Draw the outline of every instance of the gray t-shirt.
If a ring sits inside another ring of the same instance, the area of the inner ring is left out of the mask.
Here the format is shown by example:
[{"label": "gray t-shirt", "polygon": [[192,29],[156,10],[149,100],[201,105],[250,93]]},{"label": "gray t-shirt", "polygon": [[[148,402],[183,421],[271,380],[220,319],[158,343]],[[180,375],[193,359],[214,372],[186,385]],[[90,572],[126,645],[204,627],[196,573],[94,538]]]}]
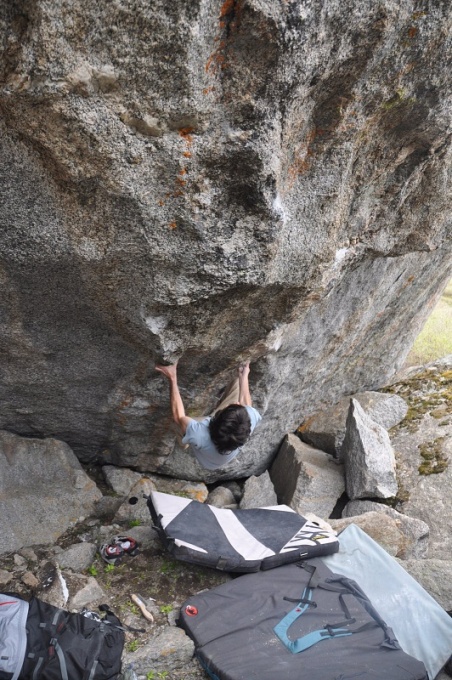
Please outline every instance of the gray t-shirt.
[{"label": "gray t-shirt", "polygon": [[[239,448],[225,455],[220,454],[216,448],[210,436],[208,427],[211,417],[207,417],[199,421],[191,419],[182,440],[183,444],[189,444],[192,451],[199,463],[206,469],[213,470],[225,466],[235,458],[241,450]],[[245,406],[251,421],[251,433],[261,419],[261,417],[257,410],[249,406]]]}]

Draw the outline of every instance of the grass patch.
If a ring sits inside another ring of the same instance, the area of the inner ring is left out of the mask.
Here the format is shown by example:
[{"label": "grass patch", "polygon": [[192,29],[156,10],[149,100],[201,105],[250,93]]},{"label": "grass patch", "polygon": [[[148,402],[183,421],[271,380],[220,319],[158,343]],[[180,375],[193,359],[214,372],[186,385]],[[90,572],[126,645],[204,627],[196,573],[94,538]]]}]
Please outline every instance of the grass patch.
[{"label": "grass patch", "polygon": [[126,647],[127,651],[131,652],[135,652],[138,648],[139,646],[139,642],[136,638],[128,643]]},{"label": "grass patch", "polygon": [[160,611],[161,613],[168,614],[173,611],[173,605],[163,605],[161,606],[160,607]]},{"label": "grass patch", "polygon": [[452,279],[447,286],[443,294],[438,303],[427,320],[421,332],[416,339],[412,349],[407,358],[406,366],[421,365],[428,363],[452,353]]}]

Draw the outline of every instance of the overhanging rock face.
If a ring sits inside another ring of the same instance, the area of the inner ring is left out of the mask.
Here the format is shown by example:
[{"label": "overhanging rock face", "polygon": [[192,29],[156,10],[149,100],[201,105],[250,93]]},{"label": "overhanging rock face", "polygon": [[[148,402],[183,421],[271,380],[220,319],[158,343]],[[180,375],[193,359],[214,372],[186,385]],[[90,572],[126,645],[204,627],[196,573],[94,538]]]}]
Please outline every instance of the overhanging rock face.
[{"label": "overhanging rock face", "polygon": [[[295,428],[307,414],[348,394],[380,386],[400,364],[450,274],[449,176],[450,156],[447,50],[447,2],[420,10],[412,2],[330,1],[321,8],[307,2],[242,1],[152,2],[73,3],[8,1],[0,9],[4,50],[1,69],[1,311],[0,344],[6,370],[0,388],[0,426],[25,435],[52,435],[67,441],[79,455],[195,479],[260,474],[268,465],[284,432]],[[182,395],[192,416],[207,412],[239,359],[252,358],[251,391],[265,418],[241,457],[223,473],[202,472],[177,445],[170,423],[166,383],[152,370],[155,362],[179,357]]]}]

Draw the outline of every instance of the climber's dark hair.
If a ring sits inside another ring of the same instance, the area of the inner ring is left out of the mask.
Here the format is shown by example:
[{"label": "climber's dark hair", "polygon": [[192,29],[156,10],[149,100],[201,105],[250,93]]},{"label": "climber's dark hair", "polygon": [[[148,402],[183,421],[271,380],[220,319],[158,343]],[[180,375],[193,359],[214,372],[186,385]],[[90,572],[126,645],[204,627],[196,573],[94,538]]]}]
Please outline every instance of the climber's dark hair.
[{"label": "climber's dark hair", "polygon": [[251,432],[251,422],[247,410],[243,405],[233,404],[217,412],[212,418],[209,423],[209,430],[212,441],[220,454],[227,454],[241,446],[248,440]]}]

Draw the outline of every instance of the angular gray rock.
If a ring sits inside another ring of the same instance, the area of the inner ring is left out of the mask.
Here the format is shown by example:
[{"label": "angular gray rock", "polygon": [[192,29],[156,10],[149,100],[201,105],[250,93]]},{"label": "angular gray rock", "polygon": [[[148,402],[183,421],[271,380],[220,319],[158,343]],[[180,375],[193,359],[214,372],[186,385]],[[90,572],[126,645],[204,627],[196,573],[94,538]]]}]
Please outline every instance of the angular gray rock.
[{"label": "angular gray rock", "polygon": [[341,458],[345,462],[346,490],[348,495],[351,500],[363,498],[387,498],[395,496],[397,492],[397,485],[395,465],[395,456],[388,434],[385,429],[370,419],[356,400],[351,399],[347,418],[346,433],[341,450]]},{"label": "angular gray rock", "polygon": [[28,547],[23,547],[18,553],[28,561],[33,563],[38,561],[38,558],[36,554],[32,548]]},{"label": "angular gray rock", "polygon": [[104,600],[106,596],[96,579],[91,576],[87,577],[79,574],[75,575],[65,575],[70,597],[67,604],[68,609],[75,611],[79,611],[85,607],[93,608]]},{"label": "angular gray rock", "polygon": [[115,514],[117,512],[123,501],[122,497],[106,495],[101,498],[96,507],[96,516],[101,519],[106,520],[110,520]]},{"label": "angular gray rock", "polygon": [[[260,474],[268,467],[285,432],[294,430],[315,405],[328,407],[344,395],[379,387],[401,366],[413,340],[451,273],[450,204],[444,182],[450,165],[450,72],[443,52],[450,6],[440,1],[429,12],[413,12],[413,1],[331,0],[325,12],[316,5],[266,1],[119,3],[120,22],[111,22],[111,4],[40,0],[0,3],[0,35],[5,51],[0,73],[2,207],[0,237],[2,299],[0,338],[4,376],[0,386],[0,425],[24,435],[56,436],[68,442],[79,456],[188,479],[237,478]],[[170,423],[167,384],[152,370],[156,361],[179,358],[182,392],[189,414],[207,413],[234,366],[244,357],[252,358],[252,394],[265,417],[234,466],[211,477],[179,449]]]},{"label": "angular gray rock", "polygon": [[266,507],[273,506],[278,504],[276,493],[268,471],[258,476],[252,476],[247,479],[244,485],[243,496],[240,502],[240,509]]},{"label": "angular gray rock", "polygon": [[328,518],[345,488],[343,466],[336,463],[328,454],[317,450],[302,442],[294,435],[289,434],[285,438],[270,470],[270,475],[279,503],[288,505],[297,512],[303,515],[308,512],[317,515],[323,519]]},{"label": "angular gray rock", "polygon": [[373,511],[357,516],[339,519],[330,519],[329,521],[333,529],[339,533],[339,542],[340,540],[340,532],[351,524],[356,524],[393,557],[400,556],[406,549],[406,538],[396,520],[388,515],[378,512]]},{"label": "angular gray rock", "polygon": [[29,571],[27,571],[22,575],[21,580],[26,586],[33,590],[34,590],[40,585],[39,581],[33,573]]},{"label": "angular gray rock", "polygon": [[356,519],[357,516],[370,512],[378,512],[387,515],[395,520],[398,527],[401,532],[405,537],[405,547],[397,552],[397,556],[403,559],[411,559],[409,558],[421,559],[426,557],[428,552],[429,538],[429,527],[425,522],[401,513],[396,510],[381,503],[369,501],[350,501],[343,510],[342,516]]},{"label": "angular gray rock", "polygon": [[4,587],[5,586],[13,579],[13,573],[9,571],[4,569],[0,569],[0,586]]},{"label": "angular gray rock", "polygon": [[142,476],[143,475],[127,468],[120,468],[110,465],[104,465],[102,470],[105,480],[111,489],[117,494],[121,496],[126,496],[134,485],[139,481]]},{"label": "angular gray rock", "polygon": [[7,553],[25,546],[53,543],[67,529],[75,523],[94,513],[96,502],[103,496],[95,484],[84,471],[75,455],[66,443],[52,439],[33,439],[21,437],[2,430],[0,434],[0,518],[2,537],[0,545],[0,553]]},{"label": "angular gray rock", "polygon": [[155,491],[155,485],[148,477],[142,477],[130,490],[126,498],[119,508],[114,517],[114,521],[118,522],[133,521],[139,521],[145,524],[151,524],[151,518],[149,510],[147,506],[147,496],[153,491]]},{"label": "angular gray rock", "polygon": [[160,540],[155,530],[147,524],[148,525],[141,526],[141,525],[132,527],[127,530],[127,535],[135,539],[139,544],[141,549],[147,549],[151,547],[154,547],[160,543]]},{"label": "angular gray rock", "polygon": [[27,565],[27,562],[26,558],[19,554],[14,554],[13,558],[16,571],[17,570],[25,570]]},{"label": "angular gray rock", "polygon": [[225,481],[221,484],[232,491],[232,493],[236,502],[240,503],[243,493],[241,485],[237,482],[232,480],[230,481]]},{"label": "angular gray rock", "polygon": [[66,607],[70,593],[69,592],[66,580],[61,571],[58,565],[55,561],[47,561],[40,565],[36,575],[39,581],[40,585],[35,594],[43,601],[57,607],[62,608]]},{"label": "angular gray rock", "polygon": [[388,430],[402,421],[408,410],[408,405],[400,396],[388,393],[369,391],[345,397],[332,407],[312,415],[304,421],[297,431],[302,440],[311,445],[335,456],[339,457],[346,430],[346,424],[351,398],[359,402],[366,414],[375,422]]},{"label": "angular gray rock", "polygon": [[92,543],[84,542],[80,542],[69,547],[56,555],[55,560],[59,565],[61,569],[70,569],[75,572],[80,572],[89,568],[95,557],[97,550],[97,546]]},{"label": "angular gray rock", "polygon": [[230,507],[232,505],[236,506],[235,499],[233,494],[231,490],[227,488],[220,485],[212,490],[209,494],[206,501],[208,504],[218,508]]},{"label": "angular gray rock", "polygon": [[39,583],[35,593],[40,599],[56,607],[79,611],[86,606],[93,608],[105,599],[105,594],[99,584],[94,577],[70,571],[62,571],[56,561],[47,561],[38,568],[36,576]]},{"label": "angular gray rock", "polygon": [[152,636],[149,642],[141,646],[134,652],[126,651],[123,656],[123,667],[126,668],[130,666],[136,674],[146,676],[150,671],[172,673],[185,670],[192,660],[194,652],[194,643],[184,632],[181,628],[167,626]]}]

